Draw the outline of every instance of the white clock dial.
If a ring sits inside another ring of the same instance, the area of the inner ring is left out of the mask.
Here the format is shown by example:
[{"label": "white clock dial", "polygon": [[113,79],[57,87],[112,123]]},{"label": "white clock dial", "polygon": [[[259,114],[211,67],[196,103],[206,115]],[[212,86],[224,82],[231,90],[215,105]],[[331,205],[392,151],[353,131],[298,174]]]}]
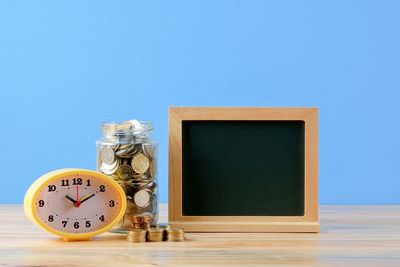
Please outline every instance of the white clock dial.
[{"label": "white clock dial", "polygon": [[101,229],[105,227],[115,220],[121,211],[121,195],[113,185],[104,179],[87,175],[65,175],[51,181],[43,186],[34,199],[34,209],[37,216],[45,225],[57,231],[66,233],[77,234],[93,232]]}]

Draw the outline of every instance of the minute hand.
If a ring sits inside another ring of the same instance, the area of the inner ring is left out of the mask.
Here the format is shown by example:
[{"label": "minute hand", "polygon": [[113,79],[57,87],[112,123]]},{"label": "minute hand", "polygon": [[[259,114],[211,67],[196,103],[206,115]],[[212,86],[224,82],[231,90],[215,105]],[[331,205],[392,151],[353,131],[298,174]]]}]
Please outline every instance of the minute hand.
[{"label": "minute hand", "polygon": [[91,195],[79,202],[81,203],[81,204],[87,200],[93,197],[94,196],[96,195],[94,194]]}]

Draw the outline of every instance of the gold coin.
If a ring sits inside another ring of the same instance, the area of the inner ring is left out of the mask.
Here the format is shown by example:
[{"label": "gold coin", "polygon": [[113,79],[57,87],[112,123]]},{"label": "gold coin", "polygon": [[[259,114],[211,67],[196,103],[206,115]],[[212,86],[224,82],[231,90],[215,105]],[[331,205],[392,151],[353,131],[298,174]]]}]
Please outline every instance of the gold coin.
[{"label": "gold coin", "polygon": [[117,125],[116,126],[116,130],[120,132],[127,132],[132,130],[132,123],[129,121],[127,121],[121,124]]},{"label": "gold coin", "polygon": [[117,175],[121,178],[119,179],[127,180],[131,179],[133,174],[133,169],[128,165],[120,165],[117,170]]},{"label": "gold coin", "polygon": [[145,155],[143,153],[139,153],[133,157],[131,163],[131,165],[133,169],[136,173],[142,174],[144,173],[148,170],[150,163],[149,158]]}]

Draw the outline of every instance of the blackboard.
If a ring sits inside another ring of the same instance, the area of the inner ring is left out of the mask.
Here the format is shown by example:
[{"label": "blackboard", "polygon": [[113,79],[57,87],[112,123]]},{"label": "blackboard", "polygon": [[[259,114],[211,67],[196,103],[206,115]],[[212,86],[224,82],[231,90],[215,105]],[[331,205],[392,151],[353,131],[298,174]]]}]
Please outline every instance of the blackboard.
[{"label": "blackboard", "polygon": [[305,121],[295,120],[274,121],[250,120],[237,121],[197,120],[184,120],[182,124],[182,216],[303,216],[305,204],[304,188],[305,184]]}]

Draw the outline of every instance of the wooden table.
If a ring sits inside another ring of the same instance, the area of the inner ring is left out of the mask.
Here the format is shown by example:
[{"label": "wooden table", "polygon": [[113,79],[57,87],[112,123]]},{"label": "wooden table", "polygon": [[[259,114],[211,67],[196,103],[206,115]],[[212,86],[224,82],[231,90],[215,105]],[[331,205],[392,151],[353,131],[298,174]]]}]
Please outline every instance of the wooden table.
[{"label": "wooden table", "polygon": [[[26,219],[21,205],[0,205],[0,266],[47,266],[51,265],[74,266],[97,266],[101,265],[112,266],[137,265],[141,266],[168,265],[208,265],[212,266],[253,265],[269,265],[340,266],[358,265],[363,266],[400,266],[400,206],[320,206],[321,233],[317,234],[303,233],[258,233],[254,234],[234,233],[188,233],[186,242],[127,243],[123,235],[107,233],[96,238],[92,241],[67,243],[38,228]],[[160,222],[167,222],[167,204],[161,204]]]}]

